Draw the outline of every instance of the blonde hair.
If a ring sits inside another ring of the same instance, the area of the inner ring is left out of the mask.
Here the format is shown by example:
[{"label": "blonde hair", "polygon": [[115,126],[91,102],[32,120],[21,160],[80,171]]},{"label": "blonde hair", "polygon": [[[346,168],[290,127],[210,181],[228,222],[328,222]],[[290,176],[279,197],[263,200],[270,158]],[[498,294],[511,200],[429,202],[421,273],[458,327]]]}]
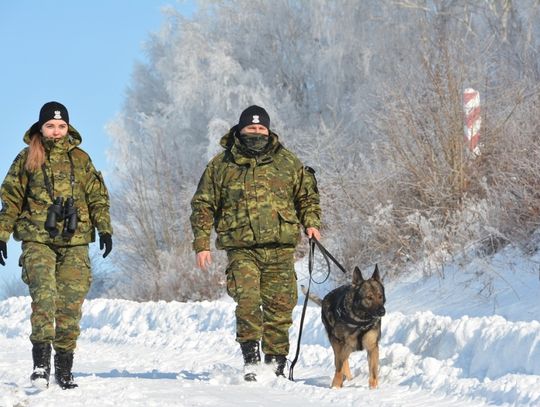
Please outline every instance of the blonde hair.
[{"label": "blonde hair", "polygon": [[26,160],[25,167],[29,172],[33,172],[41,167],[45,162],[45,149],[43,144],[41,135],[38,133],[34,133],[31,137],[29,145],[28,155]]}]

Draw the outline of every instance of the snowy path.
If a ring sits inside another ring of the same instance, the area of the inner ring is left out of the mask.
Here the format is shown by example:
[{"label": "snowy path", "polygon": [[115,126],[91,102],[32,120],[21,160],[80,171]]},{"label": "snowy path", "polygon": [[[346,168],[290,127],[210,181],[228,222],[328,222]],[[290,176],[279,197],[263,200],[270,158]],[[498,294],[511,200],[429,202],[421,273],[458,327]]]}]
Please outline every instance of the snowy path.
[{"label": "snowy path", "polygon": [[[72,391],[63,391],[54,384],[46,391],[35,394],[28,381],[31,365],[29,334],[29,298],[18,297],[0,302],[0,406],[248,406],[328,406],[332,405],[349,406],[476,406],[493,405],[540,406],[540,325],[539,321],[511,322],[498,316],[450,318],[422,312],[407,315],[391,311],[383,320],[383,339],[381,345],[381,384],[378,390],[368,390],[366,356],[364,352],[353,354],[351,366],[355,378],[340,390],[328,389],[332,374],[333,357],[320,320],[319,308],[308,307],[300,361],[295,368],[296,382],[276,378],[269,372],[262,370],[259,383],[247,384],[242,381],[242,366],[239,348],[234,339],[234,304],[227,301],[192,303],[137,303],[119,300],[94,300],[85,302],[81,336],[74,366],[75,377],[81,387]],[[299,320],[300,307],[296,307],[295,321]],[[291,339],[296,343],[296,325]]]}]

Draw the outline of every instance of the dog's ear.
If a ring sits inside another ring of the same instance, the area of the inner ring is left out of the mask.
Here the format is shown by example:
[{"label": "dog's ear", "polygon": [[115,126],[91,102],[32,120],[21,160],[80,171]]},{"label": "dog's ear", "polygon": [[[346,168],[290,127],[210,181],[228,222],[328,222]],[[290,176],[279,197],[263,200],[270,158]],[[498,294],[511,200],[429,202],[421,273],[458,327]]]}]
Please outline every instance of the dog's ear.
[{"label": "dog's ear", "polygon": [[378,264],[376,264],[375,267],[373,274],[371,277],[371,279],[373,279],[380,283],[381,281],[380,275],[378,267]]},{"label": "dog's ear", "polygon": [[361,270],[357,267],[356,266],[353,272],[352,285],[355,286],[359,286],[364,280]]}]

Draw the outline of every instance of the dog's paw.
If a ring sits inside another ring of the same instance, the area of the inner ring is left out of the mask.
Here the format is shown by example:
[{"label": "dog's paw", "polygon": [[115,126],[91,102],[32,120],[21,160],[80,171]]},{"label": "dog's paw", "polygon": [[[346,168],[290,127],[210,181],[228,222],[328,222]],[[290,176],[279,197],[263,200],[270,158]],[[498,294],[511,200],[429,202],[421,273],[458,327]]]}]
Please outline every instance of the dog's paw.
[{"label": "dog's paw", "polygon": [[372,389],[377,389],[378,387],[378,379],[376,378],[370,378],[369,381],[369,388]]},{"label": "dog's paw", "polygon": [[334,389],[338,389],[343,387],[343,383],[344,379],[343,375],[340,373],[336,373],[332,381],[331,388]]}]

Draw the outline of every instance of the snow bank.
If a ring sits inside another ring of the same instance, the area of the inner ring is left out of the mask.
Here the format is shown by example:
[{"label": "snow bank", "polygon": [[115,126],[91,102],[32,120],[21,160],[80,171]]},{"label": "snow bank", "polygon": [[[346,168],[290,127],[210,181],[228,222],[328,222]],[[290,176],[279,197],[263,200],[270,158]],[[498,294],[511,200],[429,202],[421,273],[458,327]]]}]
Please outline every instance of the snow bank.
[{"label": "snow bank", "polygon": [[[390,312],[383,319],[383,329],[381,345],[381,387],[408,388],[417,391],[471,401],[477,406],[484,403],[522,405],[540,405],[540,323],[536,321],[509,321],[499,316],[450,318],[427,311],[410,314]],[[163,379],[195,380],[221,386],[241,384],[241,358],[239,348],[234,339],[234,304],[226,301],[192,303],[164,302],[139,303],[121,300],[95,299],[84,303],[80,348],[84,358],[91,357],[86,348],[99,347],[105,358],[116,360],[110,354],[131,349],[147,353],[141,374],[130,373],[133,365],[124,370],[116,368],[106,373],[109,378],[158,376]],[[320,309],[314,305],[307,308],[300,359],[294,373],[299,382],[279,382],[279,389],[294,389],[294,393],[318,398],[331,403],[337,395],[330,393],[316,393],[329,385],[333,369],[333,355],[320,320]],[[24,343],[28,348],[30,301],[28,297],[17,297],[0,302],[0,336],[14,343]],[[365,352],[356,352],[351,358],[351,368],[356,378],[346,386],[367,389],[367,365]],[[295,350],[301,309],[298,305],[294,313],[295,324],[291,336],[293,345],[290,360]],[[192,355],[188,360],[168,366],[169,360],[184,355]]]}]

